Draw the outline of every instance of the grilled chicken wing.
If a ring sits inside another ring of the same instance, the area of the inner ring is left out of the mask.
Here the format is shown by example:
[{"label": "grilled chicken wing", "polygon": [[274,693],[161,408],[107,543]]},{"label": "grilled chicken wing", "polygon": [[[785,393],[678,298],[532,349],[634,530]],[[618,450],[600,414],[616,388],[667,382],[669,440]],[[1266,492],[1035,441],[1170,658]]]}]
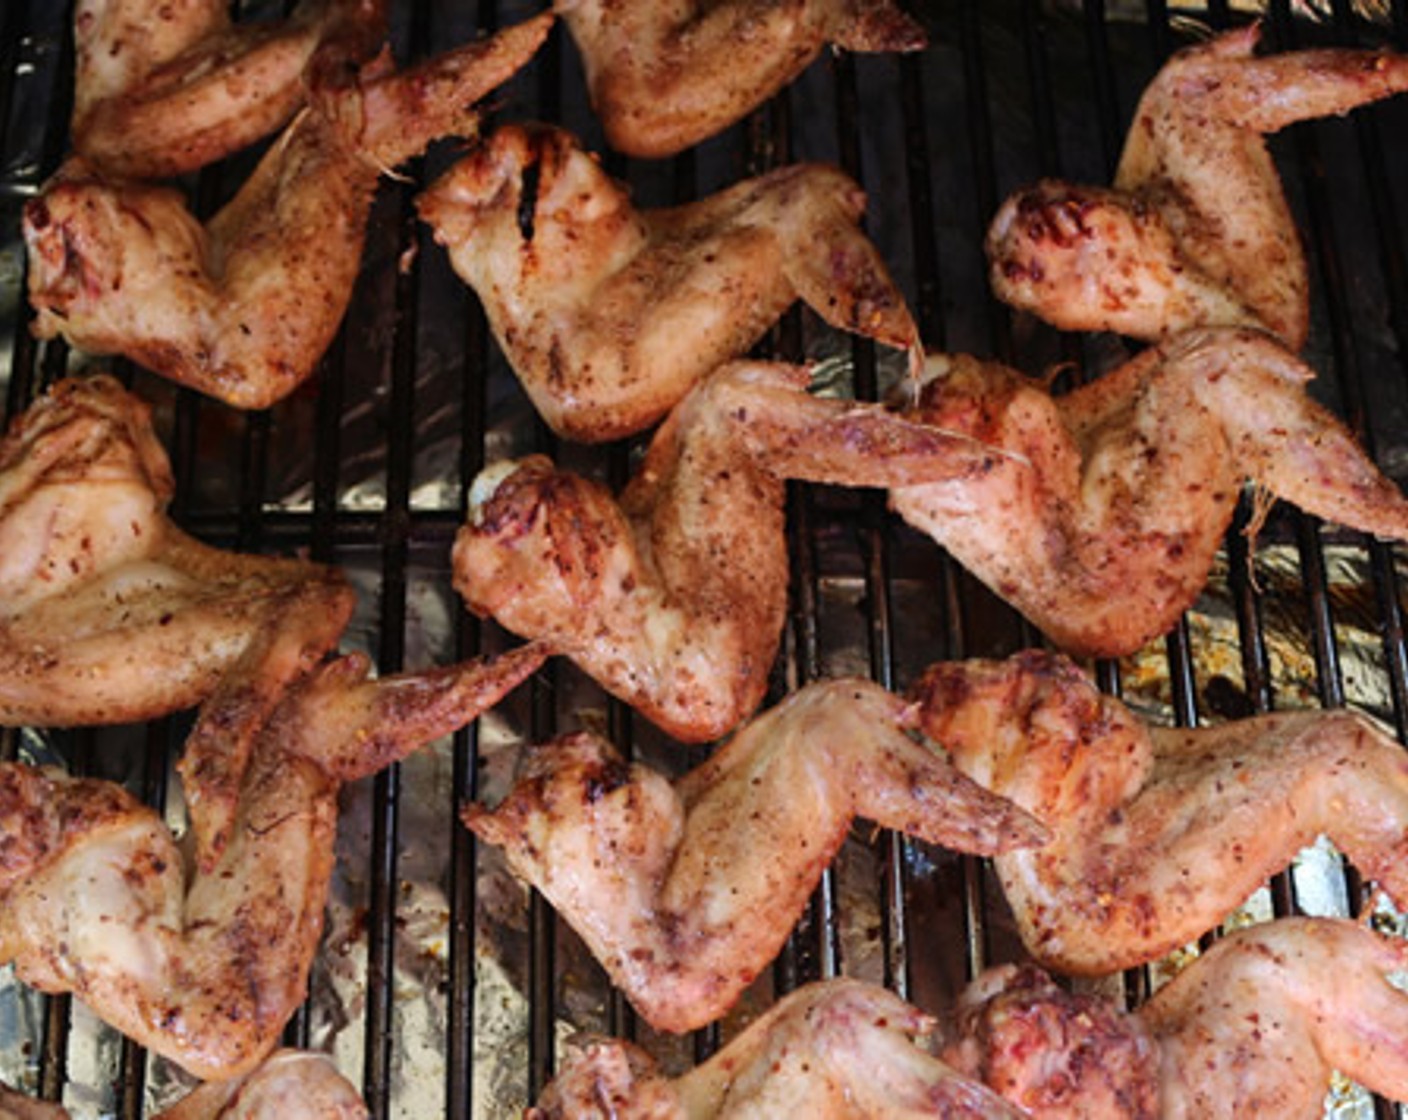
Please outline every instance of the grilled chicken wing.
[{"label": "grilled chicken wing", "polygon": [[941,663],[929,668],[915,687],[920,728],[951,752],[956,765],[976,781],[1015,801],[1050,829],[1053,838],[1040,849],[999,855],[996,868],[1027,948],[1040,962],[1070,973],[1104,974],[1161,957],[1212,928],[1321,833],[1401,904],[1408,900],[1408,752],[1366,720],[1345,710],[1279,713],[1193,730],[1146,726],[1115,699],[1103,696],[1073,664],[1052,655],[1026,652],[1004,662]]},{"label": "grilled chicken wing", "polygon": [[964,357],[932,359],[930,379],[909,416],[1005,448],[1010,454],[983,475],[891,491],[891,504],[908,522],[931,535],[971,571],[1038,625],[1058,646],[1082,654],[1120,657],[1170,629],[1201,591],[1246,479],[1318,516],[1382,537],[1408,539],[1408,501],[1377,469],[1338,420],[1311,400],[1302,387],[1314,374],[1264,331],[1214,327],[1177,336],[1060,399],[1005,367]]},{"label": "grilled chicken wing", "polygon": [[545,37],[553,17],[544,15],[404,72],[387,74],[383,63],[369,65],[362,77],[311,91],[316,108],[305,110],[289,125],[236,196],[203,227],[194,219],[180,194],[167,188],[104,180],[81,159],[71,161],[24,210],[23,228],[29,256],[29,298],[37,313],[32,329],[39,338],[60,336],[93,353],[120,353],[150,369],[241,408],[267,408],[307,379],[338,328],[360,265],[366,220],[380,172],[414,156],[440,135],[473,133],[478,118],[472,104],[523,66]]},{"label": "grilled chicken wing", "polygon": [[962,1077],[925,1050],[919,1037],[932,1032],[934,1021],[887,990],[846,978],[810,984],[786,996],[707,1062],[672,1081],[664,1077],[645,1053],[626,1042],[593,1038],[570,1054],[563,1068],[527,1115],[528,1120],[762,1120],[786,1116],[822,1120],[914,1120],[927,1117],[948,1120],[1015,1120],[1023,1115],[974,1080]]},{"label": "grilled chicken wing", "polygon": [[1286,1120],[1320,1118],[1333,1069],[1385,1096],[1408,1100],[1408,998],[1388,980],[1408,966],[1406,945],[1341,919],[1288,918],[1237,930],[1194,961],[1132,1015],[1092,998],[1068,994],[1033,969],[1004,968],[983,976],[963,998],[955,1038],[940,1055],[967,1076],[980,1078],[1029,1115],[1056,1120],[1219,1120],[1261,1115]]},{"label": "grilled chicken wing", "polygon": [[866,202],[859,187],[839,170],[819,164],[790,165],[697,202],[666,210],[636,211],[623,185],[612,180],[570,134],[556,128],[509,125],[499,130],[419,197],[420,213],[449,251],[455,270],[480,295],[497,339],[543,418],[560,435],[587,442],[621,438],[651,426],[712,369],[745,353],[795,300],[803,299],[831,324],[916,353],[919,332],[878,254],[857,225]]},{"label": "grilled chicken wing", "polygon": [[0,724],[63,725],[128,722],[195,706],[218,688],[247,695],[272,694],[336,644],[352,611],[355,594],[338,571],[306,561],[237,554],[209,547],[184,534],[164,514],[174,488],[170,465],[152,430],[149,408],[109,376],[61,380],[15,421],[0,447]]},{"label": "grilled chicken wing", "polygon": [[30,1097],[0,1084],[0,1120],[68,1120],[68,1114],[62,1106]]},{"label": "grilled chicken wing", "polygon": [[992,222],[986,242],[992,286],[1001,299],[1067,330],[1110,330],[1150,340],[1200,325],[1250,325],[1276,332],[1293,351],[1304,347],[1308,326],[1308,271],[1294,221],[1263,136],[1301,120],[1330,115],[1408,90],[1408,56],[1387,51],[1323,49],[1254,57],[1259,25],[1251,25],[1181,51],[1168,62],[1143,94],[1111,190],[1046,180],[1007,199]]},{"label": "grilled chicken wing", "polygon": [[78,0],[74,14],[75,88],[72,140],[76,152],[105,175],[121,179],[166,178],[189,172],[241,149],[285,125],[304,101],[304,70],[355,64],[374,55],[384,38],[385,0],[303,0],[284,21],[233,25],[227,0]]},{"label": "grilled chicken wing", "polygon": [[781,947],[857,815],[960,850],[986,853],[1042,842],[1044,832],[1022,813],[957,775],[946,759],[901,731],[907,705],[868,681],[842,680],[808,686],[746,726],[712,758],[674,784],[642,765],[627,765],[605,742],[587,733],[568,736],[536,749],[514,790],[492,813],[472,804],[464,812],[465,823],[479,838],[504,848],[511,868],[543,894],[575,929],[644,1018],[659,1030],[683,1031],[704,1025],[725,1012]]},{"label": "grilled chicken wing", "polygon": [[325,1054],[285,1049],[276,1051],[244,1077],[201,1085],[176,1104],[162,1111],[154,1120],[310,1120],[362,1120],[369,1115],[361,1096]]},{"label": "grilled chicken wing", "polygon": [[669,156],[727,128],[796,78],[828,43],[856,52],[916,51],[927,45],[924,30],[888,0],[634,0],[564,0],[556,6],[582,54],[591,100],[613,149],[645,158]]},{"label": "grilled chicken wing", "polygon": [[[367,681],[367,659],[353,654],[315,669],[289,689],[258,732],[241,779],[235,822],[213,867],[187,875],[175,840],[158,814],[112,783],[64,776],[14,763],[0,764],[0,961],[13,963],[20,979],[46,992],[72,992],[117,1029],[204,1079],[226,1079],[249,1071],[271,1050],[306,991],[309,967],[319,938],[332,864],[338,789],[470,721],[542,663],[543,651],[527,646],[487,665],[476,663]],[[201,717],[218,726],[223,715],[212,704]],[[191,805],[192,818],[205,811],[198,800]]]},{"label": "grilled chicken wing", "polygon": [[702,741],[722,736],[755,708],[763,696],[785,616],[788,569],[783,510],[786,478],[869,486],[970,474],[988,469],[988,452],[976,443],[889,414],[875,406],[808,396],[804,369],[763,363],[736,363],[721,368],[689,393],[657,432],[639,471],[618,502],[597,484],[556,469],[542,456],[492,464],[471,485],[469,520],[458,534],[453,555],[456,587],[471,609],[524,636],[544,638],[613,693],[681,740]]}]

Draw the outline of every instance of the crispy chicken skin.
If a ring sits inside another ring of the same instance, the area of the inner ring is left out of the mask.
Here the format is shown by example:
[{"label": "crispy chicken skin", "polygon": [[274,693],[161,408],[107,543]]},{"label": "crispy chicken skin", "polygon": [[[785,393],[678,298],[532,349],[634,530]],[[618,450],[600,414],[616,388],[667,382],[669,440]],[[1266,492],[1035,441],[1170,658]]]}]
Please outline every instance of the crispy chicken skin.
[{"label": "crispy chicken skin", "polygon": [[529,61],[547,33],[553,17],[546,14],[402,72],[389,73],[384,57],[353,80],[341,74],[309,93],[314,106],[297,115],[234,198],[204,226],[195,220],[179,192],[163,187],[106,180],[80,159],[70,161],[22,213],[29,262],[28,291],[36,316],[31,329],[40,339],[59,336],[92,353],[119,353],[156,372],[240,408],[264,408],[283,398],[309,377],[339,326],[358,272],[370,203],[381,172],[410,158],[439,136],[473,133],[478,120],[473,104]]},{"label": "crispy chicken skin", "polygon": [[557,469],[542,456],[492,464],[471,485],[469,518],[458,534],[453,553],[455,586],[471,609],[523,636],[546,639],[605,687],[677,738],[702,742],[723,735],[756,708],[764,693],[785,617],[788,561],[784,527],[785,480],[791,478],[858,486],[957,476],[989,469],[988,451],[975,443],[887,413],[876,406],[809,396],[805,369],[742,361],[722,367],[690,392],[658,430],[637,474],[617,502],[598,484]]},{"label": "crispy chicken skin", "polygon": [[[0,764],[0,962],[13,962],[18,978],[44,992],[71,992],[117,1029],[203,1079],[220,1080],[248,1073],[275,1045],[286,1022],[306,994],[308,972],[321,931],[334,850],[338,791],[342,784],[366,775],[470,721],[542,663],[543,651],[526,646],[486,665],[480,662],[368,681],[368,661],[356,654],[317,667],[288,690],[257,734],[241,779],[235,820],[227,842],[211,869],[186,872],[175,840],[160,816],[113,783],[54,774],[17,763]],[[202,717],[218,724],[220,716],[208,708]]]},{"label": "crispy chicken skin", "polygon": [[165,514],[174,489],[170,464],[152,429],[149,407],[108,375],[62,379],[13,422],[0,447],[0,723],[47,725],[114,723],[146,719],[196,705],[218,688],[247,695],[272,694],[336,644],[353,609],[354,593],[339,571],[306,561],[237,554],[208,546],[183,533]]},{"label": "crispy chicken skin", "polygon": [[991,282],[999,298],[1066,330],[1109,330],[1150,341],[1199,325],[1250,325],[1273,331],[1295,352],[1304,347],[1308,326],[1308,269],[1295,224],[1263,136],[1299,121],[1343,112],[1408,89],[1408,56],[1384,50],[1320,49],[1254,57],[1260,26],[1254,24],[1182,50],[1165,65],[1140,100],[1111,189],[1047,180],[1014,194],[997,211],[986,240]]},{"label": "crispy chicken skin", "polygon": [[627,193],[570,134],[553,127],[507,125],[458,163],[419,198],[420,213],[449,251],[454,270],[479,293],[497,339],[539,412],[557,434],[584,442],[622,438],[654,424],[701,378],[729,359],[742,356],[795,300],[802,299],[832,325],[917,353],[918,330],[874,246],[858,228],[866,198],[855,182],[835,168],[818,164],[792,165],[743,182],[701,201],[663,210],[636,210]]},{"label": "crispy chicken skin", "polygon": [[1408,899],[1408,752],[1367,720],[1344,710],[1277,713],[1193,730],[1147,726],[1060,656],[1028,651],[1003,662],[938,663],[915,684],[916,722],[972,779],[1019,804],[1051,830],[1052,839],[1041,848],[998,855],[997,872],[1028,950],[1042,964],[1073,974],[1105,974],[1159,958],[1208,932],[1321,833],[1326,836],[1367,876],[1401,904]]},{"label": "crispy chicken skin", "polygon": [[844,978],[810,984],[787,995],[708,1061],[673,1080],[666,1078],[643,1051],[623,1041],[595,1038],[580,1043],[533,1108],[528,1109],[525,1120],[736,1120],[805,1117],[809,1120],[1015,1120],[1023,1115],[973,1079],[963,1077],[927,1052],[921,1037],[933,1031],[933,1020],[883,988]]},{"label": "crispy chicken skin", "polygon": [[688,148],[745,116],[800,74],[828,43],[855,52],[916,51],[927,45],[924,30],[888,0],[561,0],[556,6],[581,52],[592,103],[613,149],[633,156],[666,157]]},{"label": "crispy chicken skin", "polygon": [[304,0],[282,21],[233,25],[227,0],[78,0],[74,12],[75,90],[72,138],[74,150],[106,176],[121,179],[167,178],[193,171],[243,148],[285,125],[304,101],[304,71],[354,65],[374,55],[385,37],[385,0]]},{"label": "crispy chicken skin", "polygon": [[1099,1000],[1067,993],[1033,969],[1002,968],[983,975],[961,999],[955,1034],[940,1056],[968,1077],[980,1078],[1028,1114],[1046,1120],[1230,1120],[1252,1116],[1305,1120],[1322,1117],[1332,1069],[1392,1099],[1408,1100],[1408,999],[1387,977],[1408,967],[1406,943],[1339,919],[1288,918],[1237,930],[1191,963],[1132,1015]]},{"label": "crispy chicken skin", "polygon": [[907,704],[869,681],[841,680],[807,686],[743,728],[711,758],[674,784],[641,764],[627,764],[607,743],[588,733],[573,734],[536,748],[513,791],[492,813],[471,803],[462,818],[480,839],[504,848],[510,867],[543,894],[578,933],[646,1021],[658,1029],[681,1032],[705,1025],[723,1014],[780,950],[825,869],[841,846],[856,816],[962,851],[989,853],[1042,842],[1045,832],[1024,814],[958,775],[945,757],[906,734]]},{"label": "crispy chicken skin", "polygon": [[964,357],[930,359],[929,378],[909,416],[1007,449],[985,474],[891,491],[891,505],[908,522],[930,535],[1062,648],[1082,655],[1123,656],[1170,629],[1202,590],[1245,479],[1317,516],[1386,538],[1408,539],[1408,502],[1366,456],[1340,421],[1313,401],[1302,388],[1314,373],[1264,331],[1211,327],[1173,337],[1091,383],[1059,398],[1009,368]]}]

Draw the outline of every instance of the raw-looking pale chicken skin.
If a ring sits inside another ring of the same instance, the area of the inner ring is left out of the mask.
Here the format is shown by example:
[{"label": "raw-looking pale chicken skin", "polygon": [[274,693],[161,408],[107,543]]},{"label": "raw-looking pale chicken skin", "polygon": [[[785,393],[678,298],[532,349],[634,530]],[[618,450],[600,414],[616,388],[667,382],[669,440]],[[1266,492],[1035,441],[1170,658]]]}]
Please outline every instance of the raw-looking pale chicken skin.
[{"label": "raw-looking pale chicken skin", "polygon": [[914,687],[917,723],[973,780],[1014,801],[1051,830],[1051,840],[1040,848],[997,855],[996,870],[1026,948],[1040,963],[1072,974],[1106,974],[1160,958],[1216,927],[1270,877],[1322,834],[1401,905],[1408,901],[1408,752],[1364,718],[1344,710],[1275,713],[1206,728],[1182,729],[1146,725],[1060,656],[1029,651],[1002,662],[945,662],[929,667]]},{"label": "raw-looking pale chicken skin", "polygon": [[816,1120],[1015,1120],[1026,1115],[971,1078],[962,1077],[926,1049],[924,1037],[933,1030],[935,1021],[887,990],[852,979],[841,978],[807,985],[786,996],[706,1062],[673,1080],[666,1077],[643,1050],[621,1040],[594,1038],[570,1051],[562,1068],[527,1115],[525,1120],[773,1120],[782,1116]]},{"label": "raw-looking pale chicken skin", "polygon": [[174,489],[169,460],[154,435],[149,407],[108,375],[62,379],[15,420],[0,446],[0,723],[52,726],[130,722],[195,706],[220,687],[230,694],[274,693],[336,644],[353,609],[354,593],[339,571],[306,561],[240,554],[210,547],[185,534],[165,514]]},{"label": "raw-looking pale chicken skin", "polygon": [[[317,667],[293,685],[260,728],[241,774],[236,814],[225,845],[209,870],[186,871],[177,843],[159,814],[113,783],[67,776],[17,763],[0,763],[0,962],[13,963],[18,979],[47,993],[71,992],[110,1025],[201,1078],[219,1081],[251,1071],[277,1043],[284,1026],[306,995],[310,965],[320,936],[333,860],[339,788],[472,721],[541,664],[544,651],[526,646],[489,663],[476,662],[368,681],[368,660],[355,654]],[[201,716],[218,726],[222,714],[211,704]]]},{"label": "raw-looking pale chicken skin", "polygon": [[1308,272],[1297,229],[1263,136],[1302,120],[1337,114],[1408,89],[1408,56],[1384,50],[1317,49],[1255,57],[1260,25],[1252,24],[1176,53],[1146,89],[1137,109],[1111,189],[1045,180],[1008,198],[993,219],[986,241],[992,287],[1000,298],[1065,330],[1109,330],[1149,341],[1202,325],[1245,325],[1267,328],[1297,352],[1306,342],[1309,315]]},{"label": "raw-looking pale chicken skin", "polygon": [[969,1077],[980,1078],[1028,1115],[1049,1120],[1230,1120],[1254,1116],[1307,1120],[1323,1116],[1333,1070],[1392,1100],[1408,1101],[1408,997],[1389,980],[1408,966],[1408,944],[1341,919],[1287,918],[1236,930],[1193,961],[1135,1012],[1127,1013],[1094,997],[1070,995],[1034,969],[1001,968],[983,975],[961,999],[953,1036],[939,1055]]},{"label": "raw-looking pale chicken skin", "polygon": [[190,172],[240,150],[285,125],[303,103],[305,71],[355,66],[374,55],[385,39],[385,0],[304,0],[283,20],[233,24],[227,0],[79,0],[74,9],[75,95],[71,134],[74,150],[106,176],[121,179],[168,178]]},{"label": "raw-looking pale chicken skin", "polygon": [[627,764],[605,741],[584,732],[534,748],[514,789],[492,812],[471,803],[464,812],[465,823],[480,839],[502,847],[513,871],[540,891],[578,933],[644,1019],[657,1029],[682,1033],[721,1017],[779,951],[857,816],[957,850],[987,854],[1041,843],[1046,834],[1028,816],[959,775],[944,756],[906,734],[907,704],[869,681],[839,680],[806,687],[744,727],[706,762],[673,784],[642,764]]},{"label": "raw-looking pale chicken skin", "polygon": [[789,566],[784,521],[786,478],[855,486],[881,486],[982,473],[990,468],[989,452],[978,443],[890,414],[877,406],[810,396],[804,368],[744,361],[722,367],[689,393],[657,431],[638,472],[617,501],[598,483],[558,470],[542,456],[491,464],[472,483],[468,520],[457,536],[453,554],[455,586],[472,610],[525,637],[545,639],[606,688],[680,740],[706,741],[723,735],[754,710],[763,697],[785,618]]},{"label": "raw-looking pale chicken skin", "polygon": [[1314,372],[1264,331],[1210,327],[1175,336],[1086,385],[1059,397],[1007,367],[962,356],[929,358],[927,380],[905,415],[1007,450],[986,473],[891,491],[891,505],[907,522],[932,536],[972,573],[1029,618],[1059,647],[1081,655],[1121,657],[1171,629],[1203,589],[1245,480],[1315,515],[1379,537],[1408,541],[1408,500],[1378,470],[1342,423],[1304,391]]},{"label": "raw-looking pale chicken skin", "polygon": [[705,199],[670,209],[637,210],[624,185],[612,179],[569,133],[552,127],[508,125],[451,169],[419,197],[419,212],[448,250],[455,271],[478,292],[496,337],[540,415],[559,436],[593,442],[623,438],[656,423],[693,385],[726,361],[743,356],[796,300],[802,299],[830,324],[917,354],[919,332],[877,251],[859,228],[866,198],[855,182],[837,169],[821,164],[791,165],[742,182]]},{"label": "raw-looking pale chicken skin", "polygon": [[390,72],[384,56],[355,78],[334,74],[327,85],[308,91],[312,103],[289,124],[233,199],[203,226],[193,217],[180,193],[165,187],[106,180],[79,158],[71,159],[23,210],[23,231],[29,259],[28,294],[36,314],[31,330],[39,338],[63,337],[79,349],[98,354],[118,353],[173,380],[241,408],[264,408],[288,395],[312,373],[341,323],[360,266],[367,219],[379,176],[444,135],[472,135],[477,127],[476,102],[522,67],[535,53],[553,22],[549,13],[401,72]]},{"label": "raw-looking pale chicken skin", "polygon": [[658,158],[675,154],[719,132],[739,120],[801,74],[828,43],[855,52],[921,51],[928,41],[922,27],[888,0],[562,0],[555,6],[581,52],[592,104],[612,148],[628,155]]}]

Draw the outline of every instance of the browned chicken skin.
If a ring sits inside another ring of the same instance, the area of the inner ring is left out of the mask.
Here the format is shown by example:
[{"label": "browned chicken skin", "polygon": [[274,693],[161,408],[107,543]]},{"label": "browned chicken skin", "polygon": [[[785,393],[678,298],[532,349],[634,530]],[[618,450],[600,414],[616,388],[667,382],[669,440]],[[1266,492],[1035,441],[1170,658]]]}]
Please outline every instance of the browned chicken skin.
[{"label": "browned chicken skin", "polygon": [[1271,330],[1296,352],[1305,345],[1309,309],[1307,267],[1295,224],[1263,136],[1305,119],[1340,113],[1408,89],[1408,56],[1387,51],[1321,49],[1255,57],[1259,25],[1250,25],[1181,51],[1156,75],[1137,108],[1111,190],[1046,180],[1007,199],[993,220],[986,243],[993,289],[1004,300],[1066,330],[1111,330],[1149,341],[1201,325],[1249,325]]},{"label": "browned chicken skin", "polygon": [[[226,1079],[252,1070],[269,1051],[306,992],[309,967],[319,939],[332,864],[339,788],[468,723],[542,663],[543,651],[527,646],[486,665],[480,662],[368,681],[366,658],[351,655],[319,667],[291,687],[258,730],[241,778],[233,828],[212,868],[187,873],[175,840],[160,816],[113,783],[69,777],[15,763],[0,764],[0,961],[13,962],[19,979],[45,992],[71,992],[117,1029],[204,1079]],[[201,718],[218,727],[224,714],[211,703]]]},{"label": "browned chicken skin", "polygon": [[940,1056],[968,1076],[980,1078],[1029,1115],[1047,1120],[1218,1120],[1262,1116],[1285,1120],[1309,1120],[1322,1116],[1333,1069],[1385,1096],[1408,1101],[1408,997],[1388,979],[1408,966],[1408,948],[1401,938],[1388,938],[1341,919],[1289,918],[1236,930],[1190,964],[1134,1013],[1128,1015],[1097,999],[1068,994],[1032,969],[1001,968],[983,976],[962,999],[954,1038]]},{"label": "browned chicken skin", "polygon": [[400,73],[387,73],[385,61],[369,65],[357,80],[334,74],[331,86],[310,91],[314,106],[295,118],[233,199],[203,227],[195,220],[180,194],[168,188],[104,180],[79,158],[70,162],[24,210],[24,233],[29,255],[28,296],[37,314],[32,329],[40,339],[60,336],[89,353],[119,353],[156,372],[241,408],[267,408],[308,378],[340,325],[360,264],[367,216],[380,173],[416,155],[438,136],[472,134],[479,120],[473,104],[527,63],[546,35],[553,17],[544,15]]},{"label": "browned chicken skin", "polygon": [[207,546],[183,533],[164,514],[174,488],[169,461],[153,433],[148,406],[107,375],[61,380],[14,422],[0,446],[0,723],[50,725],[113,723],[141,720],[197,705],[218,688],[250,696],[273,694],[337,643],[354,605],[354,593],[338,571],[310,562],[233,553]]},{"label": "browned chicken skin", "polygon": [[757,707],[765,691],[785,616],[788,565],[783,512],[786,478],[859,486],[961,476],[989,468],[984,447],[864,404],[809,396],[806,370],[782,365],[741,362],[722,367],[690,392],[659,429],[636,476],[617,502],[600,485],[559,470],[541,456],[490,465],[472,484],[469,519],[457,536],[454,553],[455,586],[471,609],[526,637],[544,638],[612,692],[679,739],[702,742],[723,735]]},{"label": "browned chicken skin", "polygon": [[538,411],[558,434],[577,440],[602,441],[626,437],[655,423],[702,378],[728,359],[742,356],[795,300],[802,299],[836,328],[858,332],[900,349],[917,350],[917,328],[875,248],[858,227],[865,200],[860,188],[839,170],[818,164],[788,166],[696,202],[665,210],[640,210],[571,135],[557,128],[508,125],[452,168],[419,198],[420,213],[448,249],[456,272],[479,293],[497,338]]},{"label": "browned chicken skin", "polygon": [[1115,699],[1102,695],[1075,666],[1059,657],[1033,651],[1002,662],[937,663],[915,685],[918,724],[976,781],[1016,802],[1051,829],[1052,839],[1041,848],[998,855],[996,869],[1027,949],[1043,964],[1071,973],[1104,974],[1159,958],[1212,929],[1322,833],[1401,904],[1408,900],[1408,752],[1365,719],[1344,710],[1279,713],[1192,730],[1147,726]]},{"label": "browned chicken skin", "polygon": [[974,574],[1038,625],[1054,643],[1076,654],[1123,656],[1169,630],[1202,590],[1246,479],[1320,517],[1385,538],[1408,539],[1408,500],[1377,469],[1338,419],[1310,399],[1303,387],[1314,373],[1263,331],[1211,327],[1173,337],[1087,385],[1059,398],[1007,367],[966,357],[930,359],[933,374],[907,415],[1009,451],[985,474],[891,490],[891,504],[906,521],[931,535]]},{"label": "browned chicken skin", "polygon": [[1023,1115],[973,1079],[963,1077],[927,1052],[920,1037],[933,1031],[934,1021],[887,990],[847,978],[808,985],[786,996],[707,1062],[672,1080],[665,1077],[642,1050],[617,1040],[593,1039],[570,1054],[562,1070],[527,1114],[527,1120],[773,1120],[782,1116],[816,1120],[1016,1120]]},{"label": "browned chicken skin", "polygon": [[562,0],[556,6],[581,51],[592,102],[612,147],[631,156],[660,157],[672,155],[728,127],[797,77],[828,43],[860,53],[922,50],[927,40],[921,27],[887,0]]},{"label": "browned chicken skin", "polygon": [[74,12],[75,88],[72,140],[75,151],[105,175],[120,179],[166,178],[189,172],[237,151],[285,125],[304,101],[304,71],[354,65],[374,55],[384,39],[385,0],[303,0],[284,21],[234,25],[228,0],[79,0]]},{"label": "browned chicken skin", "polygon": [[741,729],[727,745],[672,786],[663,776],[639,764],[628,765],[605,741],[582,732],[534,749],[525,772],[504,802],[491,812],[473,804],[463,820],[481,839],[504,848],[511,867],[545,896],[579,934],[643,1017],[658,1029],[680,1032],[702,1026],[724,1013],[780,949],[857,815],[958,850],[987,853],[1040,843],[1045,835],[1026,815],[957,775],[943,755],[911,739],[902,728],[907,705],[869,681],[841,680],[806,687]]}]

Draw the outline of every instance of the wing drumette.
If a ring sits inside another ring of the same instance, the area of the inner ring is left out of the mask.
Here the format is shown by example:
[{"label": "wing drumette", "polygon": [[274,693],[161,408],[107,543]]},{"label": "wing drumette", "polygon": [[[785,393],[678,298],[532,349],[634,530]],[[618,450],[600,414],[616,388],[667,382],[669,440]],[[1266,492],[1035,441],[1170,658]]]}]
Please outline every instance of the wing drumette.
[{"label": "wing drumette", "polygon": [[480,294],[497,338],[543,419],[562,436],[589,441],[617,439],[647,428],[674,406],[694,384],[728,359],[742,356],[795,300],[801,298],[830,323],[905,350],[918,346],[918,330],[874,247],[858,227],[865,196],[851,178],[824,164],[793,165],[744,182],[698,202],[663,210],[636,210],[626,193],[568,133],[546,126],[501,128],[419,197],[419,211],[448,249],[456,272]]},{"label": "wing drumette", "polygon": [[1146,726],[1115,699],[1102,695],[1072,663],[1044,653],[1025,653],[1003,662],[940,663],[927,670],[915,687],[919,726],[948,750],[962,772],[1022,806],[1051,830],[1052,839],[1040,849],[1001,854],[996,868],[1027,949],[1042,963],[1070,973],[1104,974],[1159,958],[1210,930],[1322,833],[1401,904],[1408,900],[1408,752],[1365,719],[1345,711],[1279,713],[1193,730]]},{"label": "wing drumette", "polygon": [[24,209],[23,229],[29,256],[28,296],[37,314],[32,329],[41,338],[61,337],[93,353],[119,353],[160,374],[242,408],[263,408],[284,397],[309,376],[338,329],[358,273],[368,214],[380,172],[412,157],[438,137],[475,131],[477,101],[527,63],[547,33],[553,17],[544,15],[400,73],[387,73],[384,61],[369,65],[356,79],[334,80],[311,92],[314,105],[295,118],[233,199],[204,226],[195,220],[180,194],[168,188],[106,181],[76,158]]},{"label": "wing drumette", "polygon": [[233,553],[207,546],[183,533],[164,514],[174,488],[168,459],[152,431],[149,407],[106,375],[61,380],[16,421],[0,446],[0,723],[60,725],[128,722],[193,707],[221,685],[229,695],[271,695],[337,643],[354,605],[354,593],[338,571],[310,562]]},{"label": "wing drumette", "polygon": [[725,1012],[779,950],[857,815],[959,850],[988,853],[1041,842],[1043,831],[1022,813],[957,774],[942,755],[915,741],[902,730],[906,704],[868,681],[844,680],[809,686],[750,723],[710,759],[674,784],[641,765],[627,765],[606,743],[586,733],[569,736],[536,749],[513,792],[493,811],[467,806],[464,821],[481,839],[503,847],[513,870],[541,891],[575,929],[645,1019],[660,1030],[683,1031],[704,1025]]},{"label": "wing drumette", "polygon": [[1308,327],[1308,272],[1297,230],[1263,136],[1302,120],[1340,113],[1408,89],[1408,56],[1387,51],[1321,49],[1255,57],[1259,27],[1253,24],[1177,53],[1146,89],[1135,115],[1111,190],[1046,180],[1009,198],[996,214],[986,239],[991,281],[999,297],[1066,330],[1110,330],[1150,340],[1200,325],[1249,325],[1269,329],[1297,351],[1304,345]]},{"label": "wing drumette", "polygon": [[788,563],[783,521],[785,478],[870,486],[965,475],[989,469],[989,454],[978,444],[855,402],[820,399],[806,394],[808,374],[800,368],[760,363],[737,363],[722,367],[689,393],[659,429],[637,474],[618,502],[597,484],[556,469],[542,456],[490,465],[472,485],[469,517],[454,548],[455,585],[470,607],[524,636],[546,639],[603,685],[678,738],[699,741],[718,738],[753,710],[763,696],[785,616]]},{"label": "wing drumette", "polygon": [[1104,376],[1060,398],[1005,367],[968,358],[935,359],[910,417],[1002,447],[1009,453],[984,474],[891,491],[891,504],[909,523],[931,535],[972,572],[1036,623],[1056,644],[1075,653],[1106,656],[1126,655],[1172,627],[1204,585],[1246,479],[1318,516],[1382,537],[1408,540],[1408,501],[1377,469],[1338,419],[1314,402],[1303,389],[1314,373],[1266,333],[1249,329],[1211,328],[1175,336]]},{"label": "wing drumette", "polygon": [[591,98],[612,148],[631,155],[657,157],[672,155],[728,127],[797,77],[828,43],[859,53],[921,50],[927,42],[923,29],[888,0],[570,0],[557,6],[582,54]]},{"label": "wing drumette", "polygon": [[[269,1053],[306,991],[308,972],[321,931],[333,861],[338,789],[467,723],[540,665],[544,651],[526,646],[497,660],[367,681],[367,660],[354,654],[318,667],[291,687],[257,731],[240,779],[233,824],[218,853],[188,876],[175,840],[160,816],[113,783],[58,775],[16,763],[0,764],[0,961],[13,962],[20,979],[46,992],[71,992],[116,1028],[202,1078],[220,1080],[248,1073]],[[201,720],[218,728],[228,714],[212,702]],[[199,799],[190,808],[199,835],[197,815],[205,812]]]}]

